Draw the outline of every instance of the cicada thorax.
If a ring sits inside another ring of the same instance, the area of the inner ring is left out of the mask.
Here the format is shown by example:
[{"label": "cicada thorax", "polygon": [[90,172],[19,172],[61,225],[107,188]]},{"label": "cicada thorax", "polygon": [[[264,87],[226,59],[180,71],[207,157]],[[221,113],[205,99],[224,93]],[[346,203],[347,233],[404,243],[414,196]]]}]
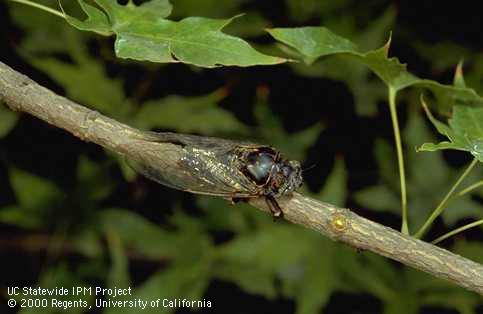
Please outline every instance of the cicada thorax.
[{"label": "cicada thorax", "polygon": [[239,162],[238,166],[242,173],[251,181],[258,186],[261,195],[273,197],[278,197],[294,190],[300,186],[302,182],[300,163],[293,161],[289,161],[283,158],[280,153],[268,146],[261,146],[249,148],[241,148],[238,153],[239,154],[237,159]]},{"label": "cicada thorax", "polygon": [[273,179],[280,160],[280,154],[270,147],[266,146],[261,146],[254,148],[243,148],[239,150],[239,155],[237,159],[239,162],[238,166],[241,172],[252,182],[257,185],[262,195],[267,195],[272,194],[274,189],[277,190],[277,183]]},{"label": "cicada thorax", "polygon": [[245,173],[255,182],[259,185],[266,185],[270,178],[272,170],[276,162],[276,156],[272,150],[266,149],[258,150],[248,153],[245,160]]}]

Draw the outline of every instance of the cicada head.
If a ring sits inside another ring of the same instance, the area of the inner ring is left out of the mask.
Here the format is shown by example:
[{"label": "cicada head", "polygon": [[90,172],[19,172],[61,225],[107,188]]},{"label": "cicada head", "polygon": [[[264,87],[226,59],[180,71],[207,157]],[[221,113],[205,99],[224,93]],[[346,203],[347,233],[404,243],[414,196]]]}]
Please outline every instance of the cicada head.
[{"label": "cicada head", "polygon": [[243,151],[241,155],[242,165],[241,170],[246,176],[260,188],[261,194],[273,197],[277,197],[291,192],[301,186],[303,180],[301,167],[299,161],[289,161],[285,159],[276,151],[269,147],[262,146],[248,152]]},{"label": "cicada head", "polygon": [[272,173],[271,177],[270,182],[271,189],[273,196],[277,197],[282,195],[287,194],[295,190],[301,186],[303,182],[302,171],[300,163],[298,161],[292,160],[290,161],[282,160],[272,167]]}]

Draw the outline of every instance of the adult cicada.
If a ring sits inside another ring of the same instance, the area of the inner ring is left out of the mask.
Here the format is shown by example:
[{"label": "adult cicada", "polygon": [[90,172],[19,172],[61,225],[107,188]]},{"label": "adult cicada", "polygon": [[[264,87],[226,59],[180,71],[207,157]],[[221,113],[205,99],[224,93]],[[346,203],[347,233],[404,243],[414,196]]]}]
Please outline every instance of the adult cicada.
[{"label": "adult cicada", "polygon": [[[177,154],[174,161],[168,165],[154,166],[145,160],[139,159],[130,163],[136,171],[153,180],[168,187],[199,194],[221,196],[234,201],[257,197],[264,197],[274,217],[280,217],[283,213],[275,198],[289,194],[302,185],[302,170],[299,162],[285,159],[279,152],[269,146],[209,137],[171,133],[146,132],[144,140],[156,143],[168,143],[177,146]],[[159,154],[170,154],[165,151]]]}]

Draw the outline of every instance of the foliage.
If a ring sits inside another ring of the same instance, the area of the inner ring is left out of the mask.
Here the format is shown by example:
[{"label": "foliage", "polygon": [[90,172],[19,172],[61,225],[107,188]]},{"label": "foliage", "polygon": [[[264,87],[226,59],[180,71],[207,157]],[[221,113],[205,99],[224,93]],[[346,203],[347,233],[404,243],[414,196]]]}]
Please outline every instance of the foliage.
[{"label": "foliage", "polygon": [[137,6],[130,0],[127,5],[120,5],[114,0],[95,0],[97,6],[93,6],[82,0],[78,1],[88,18],[83,21],[66,15],[66,20],[73,26],[81,30],[96,32],[102,35],[116,34],[115,50],[117,57],[156,62],[183,62],[205,67],[213,67],[219,65],[228,65],[247,66],[261,64],[276,64],[286,61],[281,58],[273,57],[262,54],[251,48],[249,44],[239,38],[225,34],[220,30],[233,21],[230,19],[223,19],[219,20],[196,17],[189,17],[176,22],[165,19],[171,12],[171,6],[168,0],[153,0]]},{"label": "foliage", "polygon": [[0,106],[0,138],[4,137],[15,125],[17,121],[18,117],[15,113],[9,110],[4,106]]},{"label": "foliage", "polygon": [[396,93],[405,88],[412,86],[425,88],[431,91],[436,99],[436,105],[441,112],[449,112],[454,105],[458,105],[479,106],[483,105],[483,99],[472,89],[461,86],[456,86],[444,85],[431,80],[421,79],[410,73],[406,69],[406,65],[400,63],[396,57],[388,58],[391,39],[382,47],[378,49],[365,52],[360,52],[356,46],[345,38],[338,36],[324,27],[303,27],[301,28],[292,28],[288,29],[278,28],[268,30],[271,35],[277,40],[295,49],[301,56],[306,63],[310,64],[319,58],[326,56],[335,55],[347,56],[363,64],[372,70],[388,87]]},{"label": "foliage", "polygon": [[419,150],[424,151],[433,151],[441,149],[450,149],[466,151],[470,153],[481,162],[483,162],[483,108],[469,108],[460,106],[456,106],[453,111],[453,117],[449,121],[449,127],[435,119],[425,104],[424,106],[425,110],[428,117],[439,133],[447,137],[451,142],[442,142],[437,144],[427,143],[423,144]]},{"label": "foliage", "polygon": [[[425,154],[418,153],[414,150],[409,150],[406,156],[408,163],[408,184],[411,210],[409,211],[410,225],[420,225],[430,213],[433,207],[447,191],[449,182],[454,182],[459,172],[448,167],[445,163],[441,153]],[[387,142],[381,140],[374,146],[374,153],[379,161],[380,172],[382,177],[379,184],[358,191],[355,195],[357,201],[367,207],[380,211],[391,212],[397,215],[400,206],[398,197],[399,191],[397,187],[397,174],[394,168],[395,162],[393,158],[388,158],[387,150],[390,149]],[[483,208],[479,202],[473,200],[470,193],[456,199],[448,205],[442,216],[447,225],[453,225],[466,217],[482,218]],[[424,140],[432,140],[433,138],[428,127],[424,123],[423,117],[413,111],[409,116],[406,131],[403,135],[408,147],[417,147]],[[431,174],[431,185],[428,185],[428,174]]]},{"label": "foliage", "polygon": [[[291,24],[303,25],[306,20],[320,20],[323,27],[271,28],[266,31],[278,41],[277,46],[258,39],[256,49],[238,36],[264,36],[263,28],[274,24],[265,13],[249,7],[246,16],[236,16],[247,8],[246,1],[173,1],[157,0],[121,5],[113,0],[61,1],[69,27],[64,20],[12,2],[6,2],[12,25],[25,32],[15,52],[67,97],[135,127],[256,140],[273,145],[292,158],[316,162],[315,169],[306,169],[307,184],[303,192],[325,201],[375,215],[390,213],[389,223],[400,213],[400,189],[391,135],[383,129],[390,116],[376,105],[388,100],[384,84],[400,97],[405,152],[410,226],[421,225],[461,171],[449,166],[440,148],[465,151],[482,161],[482,98],[469,85],[481,90],[481,57],[462,45],[443,43],[440,49],[416,39],[407,45],[440,70],[456,64],[462,50],[467,60],[474,60],[463,78],[460,67],[452,86],[412,75],[396,57],[388,57],[391,40],[380,47],[396,24],[395,8],[389,7],[378,16],[368,8],[366,19],[349,9],[356,1],[285,0]],[[44,126],[43,132],[29,132],[32,123],[0,104],[0,227],[15,231],[13,237],[28,238],[17,250],[38,250],[48,256],[34,276],[22,280],[41,287],[74,286],[133,287],[133,298],[148,300],[168,298],[211,299],[217,308],[222,301],[215,283],[234,283],[243,295],[257,296],[274,306],[279,300],[289,300],[297,313],[314,313],[329,309],[336,296],[374,296],[380,303],[381,313],[420,313],[423,307],[451,308],[461,313],[475,313],[482,301],[472,293],[414,270],[402,268],[377,255],[342,246],[301,227],[272,219],[242,203],[232,206],[220,198],[192,196],[164,188],[138,177],[122,176],[124,163],[110,153],[82,144],[73,152],[61,145],[20,159],[13,153],[25,150],[10,143],[23,137],[38,142],[38,133],[47,132],[46,142],[53,131]],[[273,87],[261,69],[199,69],[227,65],[243,66],[277,64],[290,59],[299,59],[284,65],[291,80],[286,88],[296,81],[339,81],[353,95],[357,120],[322,120],[317,107],[330,117],[333,109],[325,103],[333,94],[327,89],[327,99],[315,99],[308,113],[314,120],[297,127],[293,121],[302,105],[295,99],[286,99],[287,104],[272,103]],[[481,186],[451,199],[442,215],[444,225],[451,228],[471,219],[482,219]],[[365,128],[374,145],[354,153],[373,158],[375,170],[356,162],[347,147],[356,147],[358,121],[368,121],[373,129]],[[483,256],[480,243],[460,235],[452,250],[480,262]],[[59,168],[46,166],[53,155],[72,156],[73,177],[58,179]],[[430,123],[451,142],[438,143],[420,109],[420,91],[439,119],[425,106]],[[254,88],[252,99],[233,109],[239,81]],[[337,144],[337,148],[322,146],[324,136],[339,136],[348,142]],[[480,167],[467,177],[466,186],[483,179]],[[114,49],[105,37],[115,35]],[[317,162],[329,154],[328,165]],[[35,160],[35,166],[28,166],[24,159]],[[14,269],[15,276],[21,278],[24,272]],[[434,152],[417,153],[415,147]],[[142,64],[132,59],[157,62]],[[190,79],[182,82],[183,70]],[[163,308],[167,314],[176,311],[172,308]],[[448,124],[440,122],[449,116]],[[399,41],[395,31],[393,42]]]}]

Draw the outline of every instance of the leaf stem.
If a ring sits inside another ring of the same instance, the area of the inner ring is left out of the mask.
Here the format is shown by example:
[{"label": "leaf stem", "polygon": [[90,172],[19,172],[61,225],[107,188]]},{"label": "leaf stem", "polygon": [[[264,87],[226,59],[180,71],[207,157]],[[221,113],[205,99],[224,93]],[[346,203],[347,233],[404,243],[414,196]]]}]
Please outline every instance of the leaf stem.
[{"label": "leaf stem", "polygon": [[58,16],[62,18],[65,18],[64,14],[61,12],[51,8],[38,3],[33,2],[28,0],[10,0],[10,1],[19,3],[27,5],[33,7],[35,7],[42,10],[50,13],[54,15]]},{"label": "leaf stem", "polygon": [[459,197],[464,195],[481,186],[483,186],[483,180],[482,180],[478,182],[477,182],[458,192],[457,196]]},{"label": "leaf stem", "polygon": [[475,227],[479,225],[483,224],[483,219],[476,221],[463,226],[458,228],[443,235],[439,237],[431,242],[432,244],[436,244],[450,237],[468,229]]},{"label": "leaf stem", "polygon": [[396,91],[393,87],[389,87],[389,105],[390,111],[394,134],[397,154],[399,171],[400,182],[401,196],[402,220],[401,232],[405,234],[409,234],[408,224],[407,217],[407,200],[406,183],[405,172],[404,159],[400,131],[397,115],[396,104]]},{"label": "leaf stem", "polygon": [[425,233],[434,220],[442,213],[451,197],[457,188],[464,179],[474,167],[477,164],[478,160],[477,158],[474,158],[470,164],[462,174],[451,188],[444,198],[432,213],[423,225],[416,233],[414,236],[417,238],[421,238]]}]

